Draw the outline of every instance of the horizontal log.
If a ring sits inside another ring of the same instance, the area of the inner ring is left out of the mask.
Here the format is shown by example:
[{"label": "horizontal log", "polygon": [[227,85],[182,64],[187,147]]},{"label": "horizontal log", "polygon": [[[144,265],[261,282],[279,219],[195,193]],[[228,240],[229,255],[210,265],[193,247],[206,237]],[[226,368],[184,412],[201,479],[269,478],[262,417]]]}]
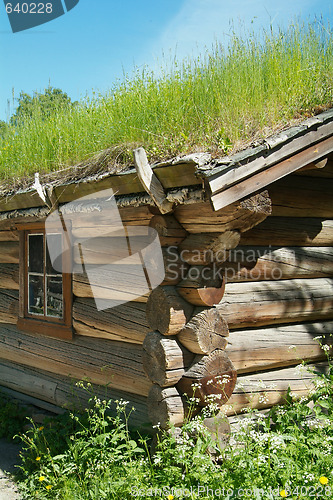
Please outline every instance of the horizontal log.
[{"label": "horizontal log", "polygon": [[34,404],[49,409],[48,404],[57,405],[50,410],[55,412],[55,409],[64,408],[74,410],[83,409],[89,406],[89,401],[92,392],[98,398],[102,400],[107,400],[112,399],[111,410],[113,414],[116,414],[116,407],[115,400],[123,400],[128,401],[130,405],[135,407],[135,411],[130,413],[129,422],[131,427],[147,426],[149,419],[147,412],[147,398],[143,396],[137,395],[122,391],[119,391],[111,387],[95,385],[89,389],[84,389],[81,384],[76,385],[73,378],[26,366],[10,362],[0,359],[0,383],[1,389],[6,388],[21,394],[35,399]]},{"label": "horizontal log", "polygon": [[182,259],[190,265],[205,265],[216,261],[221,262],[225,261],[229,255],[228,251],[237,246],[240,240],[240,233],[236,231],[227,231],[223,233],[213,233],[191,234],[179,245],[180,254]]},{"label": "horizontal log", "polygon": [[184,401],[175,387],[162,388],[154,383],[149,392],[147,401],[149,417],[153,425],[161,427],[163,429],[167,428],[171,425],[178,427],[183,425],[186,414],[186,407]]},{"label": "horizontal log", "polygon": [[332,201],[333,183],[331,179],[289,176],[270,185],[268,189],[272,203],[272,216],[301,217],[322,217],[326,219],[333,219],[333,205]]},{"label": "horizontal log", "polygon": [[187,237],[187,232],[177,220],[174,216],[170,215],[154,215],[150,221],[149,226],[156,230],[159,235],[160,243],[162,247],[164,246],[177,245]]},{"label": "horizontal log", "polygon": [[73,292],[76,297],[85,298],[92,298],[102,300],[109,301],[109,307],[114,306],[121,302],[135,301],[145,303],[148,299],[149,289],[143,269],[141,264],[136,266],[131,266],[115,264],[116,265],[85,266],[85,273],[78,272],[73,274]]},{"label": "horizontal log", "polygon": [[215,266],[215,274],[219,272],[221,277],[224,276],[227,282],[246,281],[276,280],[283,279],[307,278],[328,277],[333,276],[333,247],[272,247],[268,246],[256,247],[239,247],[230,251],[229,258],[225,263]]},{"label": "horizontal log", "polygon": [[179,333],[177,337],[180,342],[190,351],[197,354],[209,354],[216,349],[225,349],[229,332],[228,325],[216,308],[204,309],[204,310],[197,308],[189,322],[185,326]]},{"label": "horizontal log", "polygon": [[157,332],[149,332],[146,336],[143,345],[143,366],[147,375],[152,382],[162,387],[175,385],[185,373],[185,369],[190,365],[194,357],[194,355],[182,346],[175,337],[166,337]]},{"label": "horizontal log", "polygon": [[199,406],[205,406],[215,402],[218,406],[222,406],[230,397],[234,389],[237,377],[237,373],[233,365],[225,351],[217,349],[207,356],[197,355],[194,359],[192,364],[178,383],[177,387],[180,392],[190,398],[195,397]]},{"label": "horizontal log", "polygon": [[185,278],[178,284],[177,289],[178,293],[186,300],[192,304],[198,306],[212,306],[220,302],[223,296],[225,289],[225,281],[224,276],[214,272],[214,269],[207,266],[192,266],[189,270]]},{"label": "horizontal log", "polygon": [[18,318],[19,310],[19,294],[17,290],[12,290],[0,289],[0,328],[2,328],[1,323],[5,323],[16,324]]},{"label": "horizontal log", "polygon": [[210,203],[204,202],[177,206],[174,212],[174,216],[189,233],[226,232],[224,231],[236,230],[243,232],[248,230],[263,221],[267,216],[271,214],[271,203],[267,190],[263,192],[246,198],[230,205],[220,210],[214,211]]},{"label": "horizontal log", "polygon": [[106,386],[123,391],[146,396],[150,387],[150,383],[142,368],[142,346],[123,342],[112,342],[108,340],[77,336],[71,341],[60,340],[45,336],[22,333],[14,325],[2,324],[0,328],[0,351],[2,359],[54,373],[78,379],[88,379],[91,383]]},{"label": "horizontal log", "polygon": [[1,242],[0,243],[0,264],[4,263],[5,264],[18,264],[19,262],[19,242],[17,241],[3,241]]},{"label": "horizontal log", "polygon": [[[313,381],[315,377],[313,373],[308,372],[307,368],[302,365],[297,365],[299,366],[286,368],[269,372],[263,372],[251,375],[240,375],[233,393],[226,406],[222,407],[226,415],[231,415],[242,412],[245,409],[260,409],[272,407],[277,404],[284,404],[289,387],[292,394],[298,397],[307,397],[309,393],[314,387]],[[315,365],[309,365],[309,368],[315,368],[315,370],[325,372],[327,371],[327,363],[318,363]]]},{"label": "horizontal log", "polygon": [[17,231],[0,231],[0,242],[5,241],[18,241],[19,238],[18,233]]},{"label": "horizontal log", "polygon": [[309,170],[302,170],[302,169],[296,172],[295,171],[295,175],[300,176],[320,178],[333,178],[333,161],[332,159],[328,159],[326,165],[322,168],[319,169],[317,168]]},{"label": "horizontal log", "polygon": [[238,374],[243,373],[247,373],[298,364],[303,361],[314,361],[326,359],[326,353],[319,344],[332,345],[333,341],[331,335],[333,328],[333,321],[317,323],[307,323],[292,325],[279,325],[274,328],[267,328],[240,330],[233,330],[229,338],[228,346],[226,351]]},{"label": "horizontal log", "polygon": [[85,298],[75,299],[73,306],[73,324],[76,334],[86,336],[139,344],[142,344],[145,337],[149,330],[149,328],[146,317],[146,305],[134,302],[130,302],[110,309],[98,311],[94,299]]},{"label": "horizontal log", "polygon": [[324,320],[333,318],[333,279],[325,278],[317,278],[315,279],[302,279],[260,282],[230,283],[226,284],[226,291],[221,303],[216,306],[219,311],[227,322],[230,329],[260,326],[281,323]]},{"label": "horizontal log", "polygon": [[19,288],[19,266],[16,264],[0,264],[0,288],[16,290],[20,289]]},{"label": "horizontal log", "polygon": [[161,286],[152,291],[147,302],[147,319],[151,330],[157,330],[164,335],[176,335],[185,325],[190,318],[193,311],[193,306],[183,299],[179,295],[174,287],[168,286],[163,287]]},{"label": "horizontal log", "polygon": [[291,246],[333,246],[333,220],[323,220],[320,218],[310,218],[270,217],[256,227],[243,234],[240,240],[240,245],[253,245]]}]

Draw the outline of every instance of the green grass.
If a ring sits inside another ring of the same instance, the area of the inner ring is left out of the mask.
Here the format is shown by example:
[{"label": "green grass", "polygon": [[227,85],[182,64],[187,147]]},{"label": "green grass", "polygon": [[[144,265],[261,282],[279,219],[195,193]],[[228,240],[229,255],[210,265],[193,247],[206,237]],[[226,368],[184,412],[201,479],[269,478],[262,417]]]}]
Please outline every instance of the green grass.
[{"label": "green grass", "polygon": [[148,453],[149,440],[130,433],[127,426],[128,416],[125,402],[118,402],[118,414],[114,418],[108,414],[109,402],[93,398],[91,407],[82,414],[72,415],[39,428],[35,427],[22,436],[24,447],[20,481],[21,490],[25,499],[99,500],[104,499],[127,500],[135,498],[168,500],[189,498],[206,500],[221,499],[270,500],[286,497],[291,499],[308,500],[312,498],[333,499],[333,366],[331,365],[327,375],[318,374],[316,386],[309,398],[295,401],[292,394],[287,395],[286,405],[272,408],[267,415],[259,415],[255,423],[251,414],[247,415],[240,430],[233,435],[239,446],[232,445],[220,450],[201,422],[203,417],[198,416],[186,423],[178,433],[162,433],[153,455]]},{"label": "green grass", "polygon": [[312,114],[333,105],[333,51],[332,32],[329,26],[317,21],[309,24],[292,24],[285,30],[262,32],[258,35],[248,34],[242,38],[232,34],[228,48],[219,44],[196,59],[173,64],[172,68],[155,74],[148,69],[137,70],[133,75],[114,85],[107,95],[95,95],[71,108],[65,107],[46,119],[37,108],[32,119],[16,126],[10,126],[0,142],[0,178],[14,180],[37,172],[49,172],[73,165],[106,148],[111,148],[111,160],[120,163],[130,163],[133,146],[144,145],[151,159],[200,150],[223,154],[254,138],[259,137],[288,124],[294,119]]}]

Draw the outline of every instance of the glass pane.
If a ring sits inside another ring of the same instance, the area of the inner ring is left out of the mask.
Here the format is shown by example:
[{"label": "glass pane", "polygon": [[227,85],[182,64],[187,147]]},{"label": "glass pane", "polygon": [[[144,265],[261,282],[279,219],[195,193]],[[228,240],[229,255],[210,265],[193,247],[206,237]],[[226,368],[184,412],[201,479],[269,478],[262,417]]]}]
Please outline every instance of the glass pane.
[{"label": "glass pane", "polygon": [[[62,267],[61,265],[62,253],[62,238],[61,234],[47,234],[46,255],[46,274],[52,275],[61,274]],[[54,269],[50,258],[49,247],[53,256],[59,256],[54,264],[58,270]]]},{"label": "glass pane", "polygon": [[28,282],[29,304],[28,311],[30,314],[34,314],[43,315],[44,313],[44,281],[42,276],[28,275]]},{"label": "glass pane", "polygon": [[46,315],[52,317],[63,318],[63,300],[62,281],[62,277],[51,277],[47,276],[47,311]]},{"label": "glass pane", "polygon": [[44,238],[42,234],[28,234],[28,271],[36,273],[44,273],[44,265],[43,256],[44,255],[43,248],[43,244]]}]

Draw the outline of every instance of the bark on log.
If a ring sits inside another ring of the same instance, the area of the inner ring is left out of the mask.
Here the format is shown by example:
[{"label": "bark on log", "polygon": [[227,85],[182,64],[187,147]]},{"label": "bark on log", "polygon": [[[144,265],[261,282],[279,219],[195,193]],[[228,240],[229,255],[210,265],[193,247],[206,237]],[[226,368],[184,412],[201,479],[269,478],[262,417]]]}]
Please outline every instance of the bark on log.
[{"label": "bark on log", "polygon": [[153,385],[149,392],[147,402],[149,417],[153,425],[157,425],[164,429],[169,427],[171,425],[178,427],[183,425],[186,414],[186,410],[184,401],[175,387],[162,388],[157,385]]},{"label": "bark on log", "polygon": [[[88,406],[88,401],[91,397],[91,392],[83,388],[79,385],[75,385],[75,380],[70,377],[66,377],[60,374],[55,373],[6,361],[0,360],[0,382],[1,388],[7,388],[22,395],[22,399],[26,395],[33,398],[37,398],[36,406],[39,404],[47,410],[49,404],[56,405],[57,409],[61,407],[72,410],[83,409]],[[106,399],[119,400],[125,400],[135,407],[135,411],[130,413],[130,418],[129,422],[130,426],[135,427],[143,425],[147,428],[147,424],[149,421],[147,410],[147,397],[138,395],[104,386],[94,385],[93,390],[94,395],[102,400]],[[116,414],[115,403],[112,403],[111,408],[113,414]]]},{"label": "bark on log", "polygon": [[185,278],[177,286],[178,293],[186,300],[192,304],[198,306],[212,306],[219,303],[223,296],[225,289],[225,281],[223,275],[214,272],[214,268],[205,266],[192,266],[189,270]]},{"label": "bark on log", "polygon": [[181,345],[176,338],[163,336],[158,332],[149,332],[146,336],[143,345],[143,367],[147,375],[152,382],[162,387],[168,387],[176,384],[184,374],[186,368],[193,362],[194,355]]},{"label": "bark on log", "polygon": [[15,290],[19,290],[19,266],[16,264],[0,264],[0,288]]},{"label": "bark on log", "polygon": [[0,292],[0,323],[16,324],[18,318],[19,312],[19,293],[14,290],[6,290],[2,289]]},{"label": "bark on log", "polygon": [[288,176],[274,183],[269,186],[269,192],[272,202],[272,216],[299,217],[322,217],[326,219],[333,218],[333,205],[332,200],[333,184],[333,180],[329,179],[312,178],[292,176]]},{"label": "bark on log", "polygon": [[240,240],[240,233],[236,231],[227,231],[223,233],[190,234],[179,246],[181,258],[189,264],[194,265],[206,265],[215,262],[222,262],[226,260],[229,254],[229,250],[236,247]]},{"label": "bark on log", "polygon": [[73,325],[77,334],[87,336],[138,344],[142,344],[146,335],[149,331],[149,328],[146,317],[145,305],[134,302],[130,302],[107,310],[97,311],[94,299],[83,298],[75,300],[73,306],[73,316],[74,320]]},{"label": "bark on log", "polygon": [[216,349],[224,350],[228,342],[226,337],[228,337],[229,333],[228,325],[216,308],[211,308],[209,309],[196,309],[194,314],[190,320],[179,333],[177,339],[190,351],[197,354],[209,354]]},{"label": "bark on log", "polygon": [[175,210],[174,214],[176,218],[189,233],[223,232],[231,230],[246,231],[263,221],[271,212],[271,203],[267,190],[263,192],[246,198],[238,202],[232,204],[218,211],[214,211],[209,202],[178,206]]},{"label": "bark on log", "polygon": [[318,278],[314,279],[302,279],[260,282],[232,283],[227,283],[225,294],[221,302],[216,307],[227,322],[230,329],[260,326],[279,323],[325,320],[333,318],[333,279],[325,278]]},{"label": "bark on log", "polygon": [[197,355],[192,364],[180,381],[178,382],[177,387],[181,393],[186,394],[191,398],[193,397],[197,398],[199,406],[204,406],[215,402],[219,407],[226,403],[230,397],[234,389],[237,377],[237,373],[232,363],[226,353],[221,350],[216,350],[207,356]]},{"label": "bark on log", "polygon": [[232,331],[226,352],[234,365],[238,374],[243,373],[249,373],[261,370],[265,370],[294,365],[303,361],[314,361],[326,359],[326,355],[320,344],[325,345],[332,345],[333,341],[331,335],[333,328],[333,321],[326,322],[297,324],[295,325],[277,326],[274,328],[266,328],[246,330],[240,330]]},{"label": "bark on log", "polygon": [[159,235],[161,246],[177,245],[186,238],[187,232],[176,219],[173,215],[154,215],[150,221],[149,226],[156,230]]},{"label": "bark on log", "polygon": [[0,231],[0,242],[5,241],[18,241],[19,237],[18,236],[18,232],[16,231]]},{"label": "bark on log", "polygon": [[272,280],[287,279],[328,277],[333,276],[333,247],[289,247],[285,248],[273,247],[263,247],[238,247],[230,252],[228,261],[216,267],[215,272],[219,271],[221,276],[225,276],[227,282]]},{"label": "bark on log", "polygon": [[118,342],[112,342],[108,340],[77,336],[71,341],[60,340],[45,336],[29,334],[20,332],[14,325],[2,324],[0,330],[0,350],[2,359],[54,373],[82,380],[88,378],[91,383],[105,386],[144,396],[148,394],[150,383],[143,369],[142,362],[142,354],[143,350],[141,345]]},{"label": "bark on log", "polygon": [[226,415],[231,415],[241,412],[243,408],[250,408],[261,409],[284,403],[289,386],[291,390],[291,393],[297,397],[308,396],[310,390],[314,388],[313,382],[314,374],[307,371],[307,368],[313,368],[317,371],[327,371],[327,363],[318,363],[315,365],[310,365],[307,367],[300,365],[293,367],[250,375],[239,376],[235,389],[227,404],[223,409]]},{"label": "bark on log", "polygon": [[149,326],[153,330],[157,330],[164,335],[176,335],[185,325],[190,318],[193,311],[193,306],[180,297],[175,288],[170,286],[159,287],[152,291],[147,302],[147,317]]},{"label": "bark on log", "polygon": [[302,218],[280,217],[270,217],[256,227],[243,234],[240,240],[240,245],[254,245],[291,246],[333,246],[333,220],[324,220],[320,218]]},{"label": "bark on log", "polygon": [[0,264],[4,263],[5,264],[18,264],[19,262],[19,242],[17,241],[3,241],[1,242],[0,243]]}]

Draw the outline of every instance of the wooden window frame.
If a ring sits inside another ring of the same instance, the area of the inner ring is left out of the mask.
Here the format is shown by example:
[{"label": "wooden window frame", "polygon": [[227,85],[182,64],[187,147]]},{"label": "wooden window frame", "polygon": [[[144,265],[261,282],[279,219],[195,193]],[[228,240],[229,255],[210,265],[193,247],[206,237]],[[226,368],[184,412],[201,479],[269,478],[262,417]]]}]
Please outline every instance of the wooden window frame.
[{"label": "wooden window frame", "polygon": [[[31,224],[20,224],[16,226],[19,231],[19,258],[20,262],[19,273],[19,316],[17,324],[18,329],[30,333],[34,333],[53,337],[57,338],[70,340],[73,338],[72,317],[72,275],[68,273],[62,273],[63,301],[63,318],[49,317],[44,316],[42,320],[28,312],[28,234],[44,234],[45,239],[45,223],[33,223]],[[63,259],[70,259],[71,257],[68,252],[63,254]]]}]

